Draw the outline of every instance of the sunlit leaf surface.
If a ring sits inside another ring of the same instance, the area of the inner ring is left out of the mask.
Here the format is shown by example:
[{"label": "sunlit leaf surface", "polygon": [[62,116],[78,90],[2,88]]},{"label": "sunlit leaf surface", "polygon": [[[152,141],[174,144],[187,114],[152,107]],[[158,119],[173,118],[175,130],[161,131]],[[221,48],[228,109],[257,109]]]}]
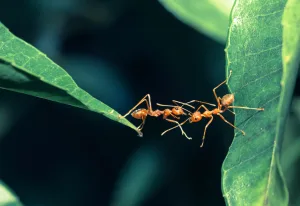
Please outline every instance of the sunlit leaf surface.
[{"label": "sunlit leaf surface", "polygon": [[221,43],[225,43],[226,42],[229,23],[229,16],[234,0],[180,0],[159,0],[164,7],[173,14],[180,20],[190,26],[212,38]]},{"label": "sunlit leaf surface", "polygon": [[249,110],[236,110],[235,125],[246,131],[246,136],[242,136],[239,132],[235,130],[235,137],[222,167],[222,189],[227,205],[288,205],[288,193],[281,169],[280,160],[280,150],[282,142],[284,125],[288,111],[295,83],[299,61],[299,11],[299,3],[295,0],[289,0],[286,8],[286,1],[282,0],[259,1],[237,0],[232,11],[232,17],[226,51],[227,59],[227,70],[233,70],[232,78],[229,82],[229,88],[236,97],[235,105],[243,105],[253,107],[264,107],[266,111],[256,112]]},{"label": "sunlit leaf surface", "polygon": [[[126,119],[124,118],[117,118],[120,116],[116,111],[100,101],[96,99],[79,87],[77,85],[68,73],[35,48],[14,35],[0,22],[0,88],[22,93],[49,100],[81,108],[100,113],[112,120],[119,122],[134,129],[141,135],[137,128]],[[106,88],[98,88],[102,90]]]}]

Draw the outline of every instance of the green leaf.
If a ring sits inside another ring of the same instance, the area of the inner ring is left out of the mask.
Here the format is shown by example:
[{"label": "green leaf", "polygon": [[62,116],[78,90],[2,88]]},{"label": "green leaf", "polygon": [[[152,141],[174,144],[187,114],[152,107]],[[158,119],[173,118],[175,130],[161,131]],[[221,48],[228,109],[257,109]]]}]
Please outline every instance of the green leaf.
[{"label": "green leaf", "polygon": [[0,88],[8,90],[22,93],[49,100],[100,113],[112,120],[119,122],[135,130],[142,136],[142,133],[132,124],[126,118],[118,118],[119,114],[111,108],[93,97],[85,91],[77,86],[77,85],[68,73],[35,48],[14,35],[0,22]]},{"label": "green leaf", "polygon": [[164,7],[173,14],[180,20],[190,26],[202,33],[208,36],[221,43],[225,43],[226,42],[229,23],[229,16],[234,0],[221,0],[223,1],[215,0],[159,0]]},{"label": "green leaf", "polygon": [[229,81],[230,91],[235,94],[235,105],[254,107],[264,107],[266,111],[260,112],[236,109],[235,125],[246,131],[246,136],[242,136],[237,130],[235,133],[235,137],[222,167],[222,189],[227,205],[288,205],[288,191],[282,174],[280,162],[280,151],[282,143],[284,127],[297,75],[297,69],[299,62],[299,31],[299,1],[295,0],[284,1],[280,0],[260,1],[236,0],[231,16],[231,22],[226,50],[227,60],[227,71],[232,70],[232,77]]},{"label": "green leaf", "polygon": [[16,195],[12,193],[4,183],[0,180],[0,206],[22,206],[22,205],[19,200],[16,196]]},{"label": "green leaf", "polygon": [[281,163],[283,172],[287,185],[289,192],[289,205],[300,205],[300,184],[299,186],[300,178],[299,174],[300,172],[300,132],[299,128],[300,124],[300,97],[294,96],[293,99],[288,117],[286,122],[284,135],[284,139],[281,151]]}]

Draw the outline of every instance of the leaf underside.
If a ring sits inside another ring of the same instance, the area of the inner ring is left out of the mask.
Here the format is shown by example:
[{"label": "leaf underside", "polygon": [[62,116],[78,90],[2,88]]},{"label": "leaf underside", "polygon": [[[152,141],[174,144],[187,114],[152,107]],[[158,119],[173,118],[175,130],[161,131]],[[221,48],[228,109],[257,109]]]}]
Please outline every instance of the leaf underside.
[{"label": "leaf underside", "polygon": [[[279,158],[285,120],[288,112],[297,73],[297,65],[299,61],[299,16],[294,7],[285,8],[287,1],[283,0],[275,0],[267,1],[255,0],[251,1],[245,0],[236,0],[231,16],[231,22],[226,50],[227,64],[227,71],[232,70],[232,76],[228,84],[230,91],[235,94],[235,106],[264,107],[265,111],[261,112],[257,111],[236,109],[235,124],[246,132],[246,136],[242,136],[240,132],[236,130],[234,139],[222,167],[222,190],[227,205],[279,205],[288,205],[288,193],[279,162]],[[294,23],[290,26],[290,18],[298,15],[298,26]],[[298,0],[288,0],[292,4]],[[294,26],[298,27],[296,32]],[[297,9],[300,10],[299,3]]]},{"label": "leaf underside", "polygon": [[99,113],[107,117],[112,120],[119,122],[135,130],[141,137],[142,133],[138,129],[125,118],[119,118],[119,113],[95,98],[79,87],[77,85],[68,73],[35,48],[14,35],[0,22],[0,88],[25,94],[77,107]]}]

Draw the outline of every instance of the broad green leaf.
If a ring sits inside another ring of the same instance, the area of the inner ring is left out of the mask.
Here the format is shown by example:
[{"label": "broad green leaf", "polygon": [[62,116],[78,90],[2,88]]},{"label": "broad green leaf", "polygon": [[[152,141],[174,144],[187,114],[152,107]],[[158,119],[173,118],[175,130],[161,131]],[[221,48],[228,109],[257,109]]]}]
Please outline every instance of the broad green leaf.
[{"label": "broad green leaf", "polygon": [[286,8],[286,0],[273,0],[267,1],[255,0],[251,1],[245,0],[236,0],[232,11],[226,51],[227,63],[227,72],[233,70],[232,77],[229,81],[229,88],[236,98],[235,105],[254,107],[264,107],[266,111],[260,112],[236,109],[235,125],[246,131],[246,136],[242,136],[239,132],[235,130],[235,137],[222,167],[222,189],[227,205],[274,205],[279,206],[288,205],[288,191],[282,173],[280,162],[280,153],[283,137],[283,130],[297,75],[299,60],[299,12],[300,8],[298,0],[289,0]]},{"label": "broad green leaf", "polygon": [[164,7],[173,14],[180,20],[190,26],[202,33],[208,36],[221,43],[225,43],[226,42],[229,23],[229,16],[234,0],[172,0],[159,0]]},{"label": "broad green leaf", "polygon": [[22,206],[22,205],[19,200],[8,188],[0,179],[0,206]]},{"label": "broad green leaf", "polygon": [[[68,73],[35,48],[14,35],[0,22],[0,88],[8,90],[22,93],[49,100],[100,113],[112,120],[119,122],[137,131],[141,137],[142,133],[138,129],[125,118],[118,118],[119,114],[111,108],[93,97],[85,91],[78,87],[77,85]],[[102,90],[106,88],[98,88]]]}]

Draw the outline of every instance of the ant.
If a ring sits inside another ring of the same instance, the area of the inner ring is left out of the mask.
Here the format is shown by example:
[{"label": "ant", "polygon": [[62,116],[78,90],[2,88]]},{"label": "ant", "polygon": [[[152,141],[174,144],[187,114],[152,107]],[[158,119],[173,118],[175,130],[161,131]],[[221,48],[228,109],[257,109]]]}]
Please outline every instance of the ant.
[{"label": "ant", "polygon": [[[154,117],[158,117],[162,115],[163,115],[163,119],[169,122],[176,123],[178,128],[179,126],[180,128],[183,136],[184,134],[187,139],[190,139],[183,130],[179,122],[175,120],[169,119],[169,115],[170,116],[176,119],[180,119],[181,118],[177,116],[186,115],[185,111],[189,113],[191,113],[190,111],[184,108],[183,109],[183,105],[186,105],[194,109],[196,108],[188,104],[182,103],[182,106],[180,106],[175,102],[177,101],[173,101],[176,105],[177,106],[172,105],[168,105],[156,104],[160,106],[171,107],[172,109],[157,110],[153,111],[151,103],[151,99],[150,94],[147,94],[131,109],[124,115],[122,117],[120,114],[119,118],[124,118],[130,114],[136,119],[141,119],[142,123],[137,127],[140,132],[142,130],[148,115]],[[136,109],[141,103],[146,102],[147,108],[147,109],[144,108]],[[199,101],[199,102],[204,103],[206,102],[203,102]],[[208,104],[212,105],[213,104],[207,103]]]},{"label": "ant", "polygon": [[[265,109],[263,108],[253,108],[242,106],[231,106],[231,105],[234,101],[234,94],[227,94],[225,95],[221,98],[217,96],[216,91],[217,88],[226,83],[228,83],[228,81],[232,73],[232,70],[230,70],[230,73],[226,80],[221,83],[213,89],[213,92],[218,105],[217,108],[210,110],[207,108],[202,104],[199,106],[197,110],[193,113],[189,113],[190,117],[180,124],[181,125],[185,124],[188,120],[191,124],[192,123],[198,122],[202,120],[202,118],[208,118],[210,119],[206,125],[204,131],[202,139],[202,143],[199,147],[203,147],[205,137],[208,126],[212,123],[214,115],[216,115],[220,117],[223,121],[239,131],[244,135],[246,135],[246,133],[242,130],[235,126],[231,123],[225,119],[225,117],[221,114],[228,110],[229,111],[234,114],[236,114],[234,112],[229,109],[230,108],[247,109],[252,110],[256,110],[261,111]],[[175,126],[163,132],[161,135],[163,135],[167,132],[179,126]],[[185,103],[181,103],[187,105],[190,103],[197,102],[201,102],[197,100],[192,100],[192,101]],[[205,110],[202,114],[200,111],[200,108],[204,108]],[[181,102],[176,101],[180,104]]]}]

